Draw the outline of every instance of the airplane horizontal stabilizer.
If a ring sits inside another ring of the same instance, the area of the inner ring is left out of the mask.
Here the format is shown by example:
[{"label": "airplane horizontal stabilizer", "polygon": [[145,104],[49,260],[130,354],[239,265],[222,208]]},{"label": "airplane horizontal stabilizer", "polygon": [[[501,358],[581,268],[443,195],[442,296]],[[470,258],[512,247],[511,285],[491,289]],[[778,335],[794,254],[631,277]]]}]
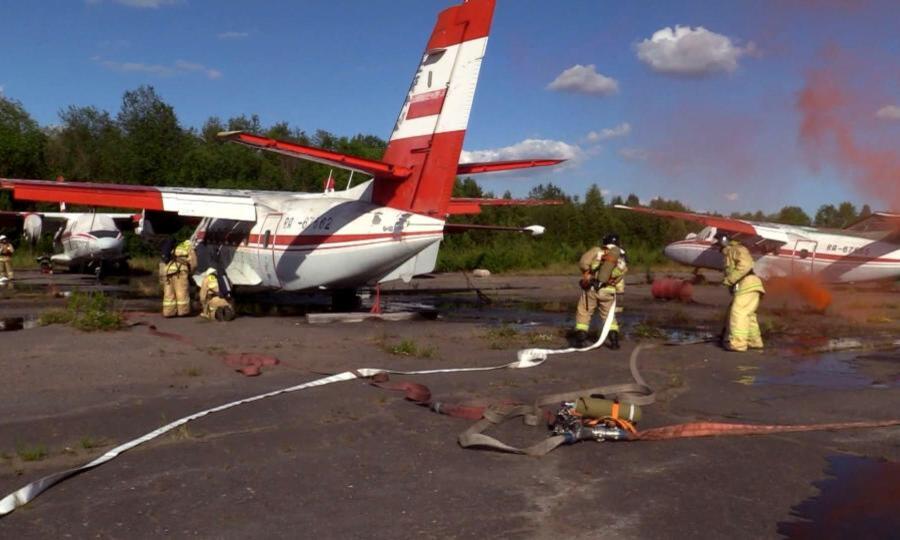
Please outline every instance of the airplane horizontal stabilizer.
[{"label": "airplane horizontal stabilizer", "polygon": [[277,140],[239,131],[220,132],[217,137],[222,140],[239,144],[253,148],[277,153],[288,156],[367,174],[381,179],[400,180],[407,178],[411,172],[409,168],[369,159],[303,145],[291,142]]},{"label": "airplane horizontal stabilizer", "polygon": [[556,165],[565,161],[565,159],[532,159],[528,160],[519,160],[473,163],[463,163],[458,165],[457,172],[458,175],[485,173],[506,171],[526,168],[530,168]]},{"label": "airplane horizontal stabilizer", "polygon": [[482,198],[451,198],[447,213],[450,215],[461,215],[480,214],[482,206],[535,206],[558,205],[564,204],[562,200],[524,199]]},{"label": "airplane horizontal stabilizer", "polygon": [[444,227],[445,233],[460,233],[473,230],[505,232],[519,232],[529,234],[533,236],[542,235],[545,231],[545,227],[538,225],[534,225],[526,227],[514,227],[474,224],[446,223]]}]

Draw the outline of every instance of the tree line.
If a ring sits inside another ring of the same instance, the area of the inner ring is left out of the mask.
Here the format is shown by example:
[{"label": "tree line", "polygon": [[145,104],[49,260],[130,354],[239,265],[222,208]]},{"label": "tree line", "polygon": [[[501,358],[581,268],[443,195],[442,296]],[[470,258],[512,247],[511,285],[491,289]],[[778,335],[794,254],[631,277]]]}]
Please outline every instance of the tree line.
[{"label": "tree line", "polygon": [[[162,99],[151,85],[124,92],[120,108],[115,114],[90,106],[69,106],[59,112],[59,124],[41,127],[18,102],[0,95],[0,177],[80,180],[134,184],[292,191],[322,191],[325,179],[332,173],[339,189],[350,183],[349,173],[323,165],[222,143],[215,138],[220,131],[243,130],[274,138],[380,160],[387,142],[374,135],[338,136],[320,129],[311,134],[282,122],[263,127],[257,115],[243,115],[223,120],[213,115],[199,128],[182,126],[173,107]],[[616,210],[614,204],[640,205],[636,195],[606,199],[598,186],[592,184],[583,197],[566,193],[559,186],[548,184],[532,188],[527,198],[560,200],[563,204],[551,206],[485,208],[481,215],[452,218],[458,222],[520,226],[539,224],[548,228],[544,237],[526,238],[522,235],[478,231],[449,235],[440,254],[439,269],[447,271],[483,267],[498,271],[569,265],[606,233],[614,231],[620,235],[630,260],[638,265],[662,262],[662,247],[696,229],[690,225]],[[731,216],[746,219],[839,228],[871,212],[866,204],[859,212],[853,204],[846,202],[836,205],[823,205],[812,218],[797,206],[788,206],[769,216],[759,212]],[[458,179],[453,194],[466,197],[494,197],[471,178]],[[5,192],[0,194],[0,210],[48,207],[15,201]],[[680,201],[655,199],[648,206],[660,209],[690,211]],[[353,185],[367,179],[356,174]]]}]

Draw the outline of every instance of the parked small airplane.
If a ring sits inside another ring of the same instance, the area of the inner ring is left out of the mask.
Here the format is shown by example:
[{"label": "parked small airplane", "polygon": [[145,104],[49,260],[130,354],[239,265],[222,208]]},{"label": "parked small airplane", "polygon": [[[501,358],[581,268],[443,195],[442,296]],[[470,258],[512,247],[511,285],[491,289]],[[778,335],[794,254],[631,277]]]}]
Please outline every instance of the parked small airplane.
[{"label": "parked small airplane", "polygon": [[619,209],[644,213],[664,218],[686,220],[706,226],[698,233],[691,233],[685,239],[668,245],[665,249],[666,256],[680,263],[699,268],[722,269],[723,260],[716,243],[716,234],[722,233],[739,240],[750,249],[755,258],[754,272],[762,278],[781,277],[803,274],[814,274],[826,283],[845,283],[897,279],[900,275],[900,214],[884,212],[873,213],[842,229],[829,229],[751,221],[700,214],[617,205]]},{"label": "parked small airplane", "polygon": [[[258,149],[321,163],[373,177],[367,182],[344,190],[307,193],[209,189],[1,179],[0,187],[13,190],[15,199],[70,202],[84,205],[144,209],[141,230],[160,229],[154,220],[165,215],[201,219],[194,235],[201,269],[211,265],[225,272],[235,287],[296,291],[318,289],[347,292],[359,287],[431,272],[435,267],[438,249],[446,231],[465,229],[467,225],[445,223],[449,215],[477,214],[484,205],[538,204],[542,202],[499,199],[451,199],[451,192],[457,175],[554,165],[563,160],[549,159],[460,164],[459,161],[496,0],[469,0],[440,12],[381,162],[240,132],[221,133],[221,139]],[[514,229],[529,234],[541,233],[541,227]]]},{"label": "parked small airplane", "polygon": [[17,227],[21,226],[24,238],[33,245],[40,237],[45,228],[55,228],[54,245],[58,252],[50,256],[47,263],[65,267],[70,270],[89,271],[99,273],[110,267],[120,267],[126,264],[127,258],[122,230],[134,228],[137,216],[133,214],[103,213],[47,212],[0,212],[0,221]]}]

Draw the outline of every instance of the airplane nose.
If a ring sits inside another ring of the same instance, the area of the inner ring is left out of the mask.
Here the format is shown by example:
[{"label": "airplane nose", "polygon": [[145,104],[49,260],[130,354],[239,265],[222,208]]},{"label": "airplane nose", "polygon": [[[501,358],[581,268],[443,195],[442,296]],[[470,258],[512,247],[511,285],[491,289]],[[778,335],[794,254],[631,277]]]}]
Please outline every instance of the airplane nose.
[{"label": "airplane nose", "polygon": [[682,251],[679,247],[674,244],[668,244],[664,249],[664,255],[669,258],[677,262],[682,262]]},{"label": "airplane nose", "polygon": [[114,254],[122,251],[123,244],[123,239],[119,238],[97,238],[96,243],[97,249],[101,252],[107,254]]}]

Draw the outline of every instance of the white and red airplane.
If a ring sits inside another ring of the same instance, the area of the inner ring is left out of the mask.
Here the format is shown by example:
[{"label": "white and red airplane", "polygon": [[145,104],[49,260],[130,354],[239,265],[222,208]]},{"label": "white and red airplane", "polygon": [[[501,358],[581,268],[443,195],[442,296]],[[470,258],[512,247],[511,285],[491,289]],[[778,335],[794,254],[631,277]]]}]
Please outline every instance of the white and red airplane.
[{"label": "white and red airplane", "polygon": [[123,213],[65,212],[0,212],[0,223],[18,227],[22,226],[23,237],[28,242],[34,243],[46,228],[54,229],[54,248],[58,251],[51,255],[48,262],[52,265],[61,266],[71,270],[86,270],[99,273],[106,268],[125,265],[127,258],[122,230],[134,228],[140,215]]},{"label": "white and red airplane", "polygon": [[[552,159],[460,164],[459,161],[496,0],[469,0],[440,12],[381,161],[377,161],[239,132],[221,133],[223,140],[337,167],[371,176],[371,180],[347,190],[307,193],[136,186],[112,184],[0,179],[0,187],[13,190],[14,198],[36,201],[60,201],[95,206],[142,209],[145,216],[140,228],[148,229],[161,214],[201,220],[194,234],[201,269],[211,265],[225,272],[234,286],[295,291],[314,289],[347,290],[433,271],[443,234],[468,226],[445,223],[449,215],[478,213],[483,205],[542,204],[537,201],[513,201],[501,199],[451,199],[451,192],[457,175],[553,165],[563,160]],[[538,226],[515,230],[533,234],[542,232]]]},{"label": "white and red airplane", "polygon": [[658,217],[690,221],[706,226],[698,233],[691,233],[685,239],[668,245],[665,249],[665,255],[676,262],[699,268],[722,269],[723,260],[716,241],[716,235],[722,233],[744,243],[755,257],[754,272],[764,279],[812,273],[827,283],[844,283],[900,279],[900,213],[877,212],[863,218],[843,229],[828,229],[760,222],[683,212],[617,205],[616,208],[653,215]]}]

